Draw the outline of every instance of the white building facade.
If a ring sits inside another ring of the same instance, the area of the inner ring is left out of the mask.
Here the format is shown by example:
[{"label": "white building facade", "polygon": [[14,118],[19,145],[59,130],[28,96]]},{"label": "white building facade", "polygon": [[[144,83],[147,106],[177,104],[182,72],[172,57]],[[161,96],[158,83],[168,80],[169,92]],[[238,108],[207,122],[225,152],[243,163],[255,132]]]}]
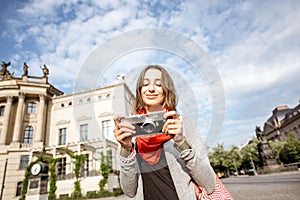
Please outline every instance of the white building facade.
[{"label": "white building facade", "polygon": [[40,77],[28,76],[28,71],[24,71],[22,78],[15,78],[7,69],[6,63],[2,63],[2,69],[0,72],[0,173],[1,195],[2,199],[19,199],[20,197],[25,170],[29,163],[38,157],[44,147],[46,151],[46,156],[60,159],[56,167],[56,172],[58,178],[56,196],[65,195],[70,196],[73,191],[74,175],[73,176],[74,162],[66,153],[66,148],[73,154],[82,154],[86,156],[86,160],[82,168],[80,180],[83,194],[89,191],[95,191],[99,190],[98,184],[101,179],[100,171],[101,157],[101,153],[108,156],[110,161],[109,165],[113,171],[118,170],[117,155],[118,143],[114,140],[113,131],[114,126],[113,119],[114,114],[121,114],[126,115],[130,115],[134,97],[125,83],[121,80],[113,85],[66,95],[48,83],[48,73],[44,72],[44,76]]}]

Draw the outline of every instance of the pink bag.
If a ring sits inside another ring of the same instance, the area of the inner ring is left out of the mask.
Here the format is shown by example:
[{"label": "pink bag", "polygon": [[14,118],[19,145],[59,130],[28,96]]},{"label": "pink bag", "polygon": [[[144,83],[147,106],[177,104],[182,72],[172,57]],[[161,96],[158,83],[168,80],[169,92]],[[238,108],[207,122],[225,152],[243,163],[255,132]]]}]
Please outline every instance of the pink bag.
[{"label": "pink bag", "polygon": [[195,185],[195,189],[197,197],[198,200],[233,200],[232,196],[230,194],[225,187],[221,181],[218,177],[217,175],[216,177],[216,184],[214,190],[211,194],[207,194],[207,193],[204,188],[203,188],[199,186]]}]

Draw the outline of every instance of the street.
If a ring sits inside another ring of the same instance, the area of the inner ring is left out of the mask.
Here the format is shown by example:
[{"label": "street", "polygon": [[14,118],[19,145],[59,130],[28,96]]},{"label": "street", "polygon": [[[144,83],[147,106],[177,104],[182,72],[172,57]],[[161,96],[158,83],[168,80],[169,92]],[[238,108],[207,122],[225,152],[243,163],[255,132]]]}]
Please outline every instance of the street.
[{"label": "street", "polygon": [[[221,179],[224,184],[235,200],[294,200],[299,199],[300,195],[300,172],[290,172],[286,173],[266,175],[253,176],[233,177],[229,178]],[[130,200],[124,195],[116,197],[104,198],[97,199],[100,200]]]},{"label": "street", "polygon": [[293,173],[284,173],[280,174],[264,175],[244,177],[237,177],[222,179],[222,181],[235,200],[279,200],[290,200],[299,199],[300,195],[300,189],[299,191],[300,183],[300,172],[295,172]]}]

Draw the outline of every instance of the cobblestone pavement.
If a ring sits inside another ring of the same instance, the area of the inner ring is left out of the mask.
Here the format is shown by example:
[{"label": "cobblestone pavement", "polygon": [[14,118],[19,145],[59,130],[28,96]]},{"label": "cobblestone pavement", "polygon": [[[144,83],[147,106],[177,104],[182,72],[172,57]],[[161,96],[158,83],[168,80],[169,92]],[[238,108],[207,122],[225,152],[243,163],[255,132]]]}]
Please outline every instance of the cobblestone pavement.
[{"label": "cobblestone pavement", "polygon": [[[235,200],[293,200],[300,199],[300,172],[291,172],[287,173],[276,174],[266,175],[252,176],[234,177],[230,178],[222,179],[222,181]],[[96,199],[99,200],[131,200],[124,195],[116,197],[104,198]]]}]

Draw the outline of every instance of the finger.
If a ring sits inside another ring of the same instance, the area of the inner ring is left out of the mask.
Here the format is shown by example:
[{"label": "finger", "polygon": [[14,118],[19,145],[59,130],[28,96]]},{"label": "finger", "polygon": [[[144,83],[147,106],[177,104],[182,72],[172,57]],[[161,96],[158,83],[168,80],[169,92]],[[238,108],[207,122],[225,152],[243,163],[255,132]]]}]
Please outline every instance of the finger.
[{"label": "finger", "polygon": [[115,131],[114,132],[114,136],[117,137],[118,137],[124,134],[128,134],[132,135],[135,134],[135,131],[131,129],[125,128],[124,127]]},{"label": "finger", "polygon": [[127,127],[121,127],[120,131],[122,131],[124,133],[129,133],[134,134],[137,132],[135,130]]},{"label": "finger", "polygon": [[174,129],[181,128],[181,124],[180,123],[176,123],[172,122],[170,123],[165,127],[168,129]]},{"label": "finger", "polygon": [[118,128],[120,120],[124,118],[124,116],[120,114],[115,116],[113,118],[116,128],[117,126]]},{"label": "finger", "polygon": [[117,137],[118,142],[119,141],[122,142],[126,139],[133,136],[132,135],[131,133],[124,133],[120,135]]},{"label": "finger", "polygon": [[116,127],[114,130],[114,136],[117,137],[123,133],[123,131],[122,131]]},{"label": "finger", "polygon": [[162,132],[167,134],[167,128],[168,124],[166,123],[164,123],[162,130]]},{"label": "finger", "polygon": [[165,123],[162,130],[164,133],[167,133],[167,129],[170,128],[170,125],[175,125],[176,124],[178,120],[170,119],[168,119]]},{"label": "finger", "polygon": [[122,121],[119,125],[120,130],[122,128],[127,128],[133,130],[135,130],[135,128],[132,124],[125,122]]},{"label": "finger", "polygon": [[169,125],[168,125],[167,129],[171,130],[178,129],[181,127],[177,124],[171,124]]},{"label": "finger", "polygon": [[114,134],[115,137],[119,142],[120,138],[122,138],[120,139],[128,137],[133,135],[135,133],[129,132],[124,132],[124,131],[120,129],[121,130],[116,131]]},{"label": "finger", "polygon": [[170,123],[166,125],[165,130],[166,130],[168,134],[175,134],[179,133],[178,134],[182,133],[182,129],[181,122],[178,120],[173,120],[175,121],[170,121]]},{"label": "finger", "polygon": [[173,119],[168,119],[165,123],[164,125],[166,126],[175,125],[173,124],[178,124],[178,121]]},{"label": "finger", "polygon": [[113,118],[114,121],[117,122],[125,117],[123,116],[125,115],[118,114],[120,115],[115,115]]},{"label": "finger", "polygon": [[181,129],[179,128],[177,129],[168,129],[168,134],[171,135],[181,135],[182,133]]},{"label": "finger", "polygon": [[177,112],[175,111],[170,111],[164,114],[164,118],[167,119],[171,117],[174,119],[177,119],[178,117]]}]

